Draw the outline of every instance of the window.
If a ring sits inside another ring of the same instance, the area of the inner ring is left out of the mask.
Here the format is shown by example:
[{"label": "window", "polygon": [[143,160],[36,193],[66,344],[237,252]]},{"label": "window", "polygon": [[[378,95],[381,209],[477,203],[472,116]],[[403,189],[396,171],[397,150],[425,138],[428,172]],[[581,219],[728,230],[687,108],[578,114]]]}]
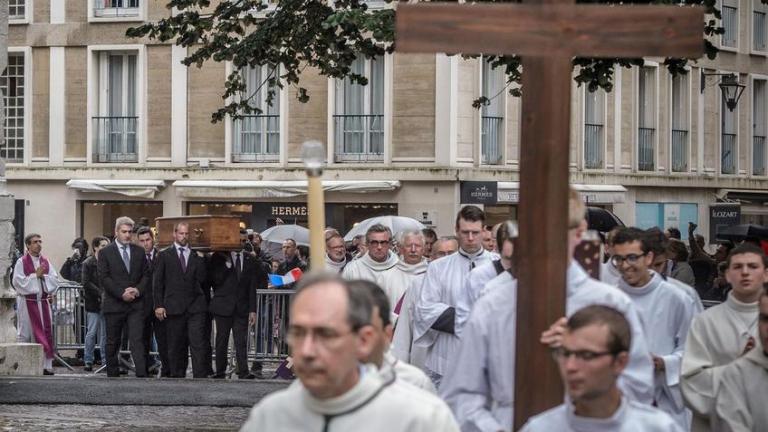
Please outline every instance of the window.
[{"label": "window", "polygon": [[3,96],[5,120],[4,129],[4,142],[0,148],[0,157],[9,162],[23,162],[25,135],[24,120],[25,114],[25,82],[24,78],[25,66],[24,53],[8,53],[8,66],[0,78],[0,86]]},{"label": "window", "polygon": [[671,116],[672,126],[671,149],[671,167],[673,172],[688,172],[689,118],[688,92],[689,86],[689,75],[684,75],[680,74],[672,77],[672,109]]},{"label": "window", "polygon": [[752,171],[753,175],[766,175],[766,133],[768,128],[766,126],[767,115],[766,106],[766,80],[754,80],[753,85],[753,167]]},{"label": "window", "polygon": [[368,79],[368,84],[364,86],[353,82],[348,78],[336,81],[336,85],[334,125],[336,148],[335,149],[335,162],[383,162],[384,155],[384,57],[373,59],[357,58],[353,63],[351,68],[352,72],[364,76]]},{"label": "window", "polygon": [[26,19],[26,4],[27,0],[9,0],[8,4],[9,10],[9,20],[22,20]]},{"label": "window", "polygon": [[768,10],[768,5],[763,4],[761,0],[755,0],[754,3],[753,17],[752,38],[753,45],[752,47],[753,51],[764,52],[768,51],[767,47],[768,43],[768,34],[766,31],[766,13]]},{"label": "window", "polygon": [[[736,155],[737,149],[737,112],[729,110],[724,99],[721,98],[721,114],[722,118],[721,127],[721,174],[735,174],[737,161]],[[727,75],[721,79],[725,82],[730,79]]]},{"label": "window", "polygon": [[481,164],[502,164],[502,152],[504,111],[505,91],[505,75],[502,67],[495,68],[484,58],[482,58],[482,95],[489,99],[489,103],[481,107]]},{"label": "window", "polygon": [[721,10],[722,18],[721,22],[724,32],[721,37],[721,46],[726,47],[736,48],[738,41],[738,0],[723,0]]},{"label": "window", "polygon": [[638,102],[638,170],[643,171],[653,171],[655,168],[655,130],[656,100],[655,91],[656,86],[655,77],[656,69],[652,67],[643,67],[639,69]]},{"label": "window", "polygon": [[117,17],[138,17],[140,14],[140,0],[92,0],[94,3],[93,16],[98,18]]},{"label": "window", "polygon": [[[275,162],[279,161],[280,143],[280,121],[279,88],[275,85],[270,87],[268,80],[272,78],[277,78],[274,68],[266,66],[258,66],[245,68],[242,73],[246,88],[243,97],[249,98],[249,105],[262,111],[258,113],[247,114],[233,121],[233,162]],[[269,88],[276,90],[270,106],[267,102],[268,93]]]},{"label": "window", "polygon": [[94,162],[134,162],[138,161],[137,134],[138,119],[137,112],[137,54],[133,52],[111,52],[105,51],[97,53],[98,61],[98,115],[92,118]]},{"label": "window", "polygon": [[584,166],[588,169],[598,169],[603,167],[603,150],[604,146],[603,141],[605,101],[605,93],[601,88],[593,92],[585,88],[584,95]]}]

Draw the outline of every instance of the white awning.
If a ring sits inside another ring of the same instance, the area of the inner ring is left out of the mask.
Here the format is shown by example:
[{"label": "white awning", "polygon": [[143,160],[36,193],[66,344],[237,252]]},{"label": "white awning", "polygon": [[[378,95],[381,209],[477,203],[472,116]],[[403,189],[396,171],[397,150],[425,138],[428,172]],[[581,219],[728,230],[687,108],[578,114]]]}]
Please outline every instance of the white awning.
[{"label": "white awning", "polygon": [[[216,180],[178,180],[173,183],[178,196],[185,197],[208,198],[222,197],[222,191],[229,197],[272,198],[278,198],[293,197],[307,194],[307,180],[281,181]],[[322,184],[324,192],[341,192],[364,193],[391,191],[400,188],[400,182],[392,180],[323,180]]]},{"label": "white awning", "polygon": [[[582,195],[582,197],[587,204],[612,204],[624,202],[627,189],[620,185],[602,185],[580,184],[572,184],[571,186]],[[497,194],[499,203],[519,203],[519,182],[498,182],[497,186],[498,188]]]},{"label": "white awning", "polygon": [[131,197],[148,198],[154,198],[156,193],[165,186],[165,182],[161,180],[133,180],[93,179],[72,179],[65,184],[69,187],[84,192],[103,192],[119,194]]}]

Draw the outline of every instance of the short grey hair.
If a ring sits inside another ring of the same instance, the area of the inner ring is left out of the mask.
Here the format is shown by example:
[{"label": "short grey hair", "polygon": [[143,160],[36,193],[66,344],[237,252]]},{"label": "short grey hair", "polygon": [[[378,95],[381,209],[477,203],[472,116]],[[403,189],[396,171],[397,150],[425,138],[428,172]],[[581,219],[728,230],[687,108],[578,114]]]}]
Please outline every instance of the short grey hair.
[{"label": "short grey hair", "polygon": [[368,244],[369,240],[369,235],[372,233],[381,233],[385,232],[389,234],[390,240],[392,237],[392,232],[390,228],[382,224],[375,224],[368,228],[365,235],[366,244]]},{"label": "short grey hair", "polygon": [[303,276],[297,284],[295,292],[291,300],[292,305],[301,293],[316,285],[323,284],[336,284],[341,286],[347,295],[348,302],[347,309],[347,321],[353,331],[355,331],[366,325],[370,325],[373,311],[373,301],[368,293],[362,291],[357,289],[352,289],[347,281],[342,278],[336,273],[325,271],[311,272]]},{"label": "short grey hair", "polygon": [[115,228],[116,232],[118,230],[120,226],[126,225],[131,227],[132,230],[135,225],[135,222],[129,217],[125,216],[121,216],[116,219],[115,224]]},{"label": "short grey hair", "polygon": [[415,236],[420,238],[423,246],[425,243],[425,236],[421,230],[405,230],[398,233],[396,237],[397,244],[404,245],[406,238],[411,236]]}]

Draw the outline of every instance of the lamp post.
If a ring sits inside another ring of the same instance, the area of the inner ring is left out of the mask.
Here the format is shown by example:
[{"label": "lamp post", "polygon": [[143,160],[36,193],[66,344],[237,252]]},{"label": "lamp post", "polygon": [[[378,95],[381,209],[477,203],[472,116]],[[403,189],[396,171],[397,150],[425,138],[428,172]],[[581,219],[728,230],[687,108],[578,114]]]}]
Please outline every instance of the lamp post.
[{"label": "lamp post", "polygon": [[701,68],[700,87],[703,94],[707,76],[718,76],[722,77],[718,85],[721,91],[722,97],[729,111],[733,111],[736,107],[741,96],[746,86],[739,83],[736,74],[730,73],[705,73]]},{"label": "lamp post", "polygon": [[310,236],[310,260],[311,270],[323,270],[325,262],[325,240],[324,235],[325,225],[324,196],[321,177],[325,163],[326,153],[322,144],[318,141],[308,141],[303,143],[302,148],[302,157],[307,175],[308,179],[307,199],[308,207],[308,217]]}]

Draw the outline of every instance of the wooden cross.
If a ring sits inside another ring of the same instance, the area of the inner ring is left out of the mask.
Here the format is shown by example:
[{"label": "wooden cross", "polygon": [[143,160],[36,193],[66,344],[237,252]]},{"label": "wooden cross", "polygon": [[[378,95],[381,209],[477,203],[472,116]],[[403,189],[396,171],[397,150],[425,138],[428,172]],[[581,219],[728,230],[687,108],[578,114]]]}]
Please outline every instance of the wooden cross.
[{"label": "wooden cross", "polygon": [[400,52],[439,52],[473,54],[516,54],[522,56],[523,114],[521,135],[519,237],[516,252],[518,263],[517,325],[515,383],[515,431],[531,416],[561,403],[563,394],[558,372],[547,348],[539,344],[540,333],[565,313],[565,292],[569,165],[569,141],[572,57],[634,57],[653,56],[697,58],[703,54],[704,11],[701,7],[575,5],[573,0],[532,0],[524,4],[464,4],[444,3],[398,4],[396,22],[396,50]]}]

